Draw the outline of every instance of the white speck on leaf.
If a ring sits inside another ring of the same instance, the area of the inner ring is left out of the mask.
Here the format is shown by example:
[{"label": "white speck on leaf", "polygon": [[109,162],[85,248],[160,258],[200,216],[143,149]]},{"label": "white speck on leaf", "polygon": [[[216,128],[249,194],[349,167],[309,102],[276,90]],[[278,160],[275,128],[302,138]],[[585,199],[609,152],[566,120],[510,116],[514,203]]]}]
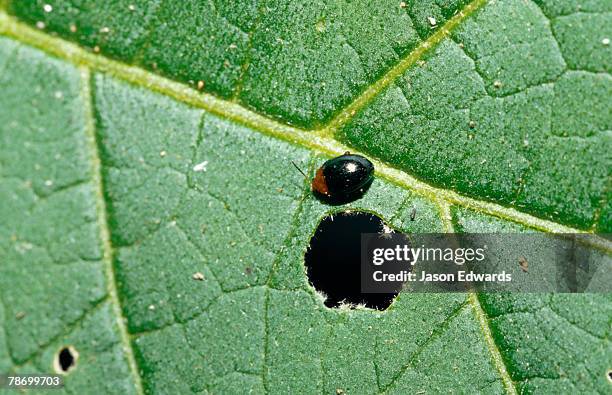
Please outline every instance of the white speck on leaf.
[{"label": "white speck on leaf", "polygon": [[204,161],[202,162],[197,164],[193,167],[193,171],[198,172],[206,172],[207,170],[208,161]]},{"label": "white speck on leaf", "polygon": [[394,230],[387,225],[383,223],[382,228],[383,233],[388,234],[394,233]]},{"label": "white speck on leaf", "polygon": [[41,21],[37,21],[36,23],[36,27],[39,29],[44,29],[46,25],[45,24],[45,23]]},{"label": "white speck on leaf", "polygon": [[161,150],[163,151],[160,151],[159,156],[163,158],[164,157],[168,154],[167,153],[165,150]]},{"label": "white speck on leaf", "polygon": [[48,13],[52,12],[53,11],[53,7],[49,4],[45,4],[43,7],[43,10]]},{"label": "white speck on leaf", "polygon": [[30,243],[26,242],[22,242],[15,245],[15,250],[21,254],[23,254],[30,250],[32,250],[34,246]]},{"label": "white speck on leaf", "polygon": [[428,17],[428,20],[431,26],[436,26],[437,24],[437,20],[433,17]]},{"label": "white speck on leaf", "polygon": [[606,38],[602,39],[602,44],[607,46],[608,45],[610,44],[610,40],[609,38]]},{"label": "white speck on leaf", "polygon": [[324,32],[326,27],[325,26],[325,20],[322,19],[317,22],[316,21],[315,27],[316,31],[320,33]]},{"label": "white speck on leaf", "polygon": [[109,33],[110,31],[111,30],[107,27],[102,27],[100,30],[101,33]]},{"label": "white speck on leaf", "polygon": [[51,180],[47,180],[44,182],[45,186],[48,186],[49,187],[53,185],[53,181]]},{"label": "white speck on leaf", "polygon": [[199,281],[203,281],[204,280],[204,276],[201,272],[197,272],[193,274],[192,278],[195,280]]}]

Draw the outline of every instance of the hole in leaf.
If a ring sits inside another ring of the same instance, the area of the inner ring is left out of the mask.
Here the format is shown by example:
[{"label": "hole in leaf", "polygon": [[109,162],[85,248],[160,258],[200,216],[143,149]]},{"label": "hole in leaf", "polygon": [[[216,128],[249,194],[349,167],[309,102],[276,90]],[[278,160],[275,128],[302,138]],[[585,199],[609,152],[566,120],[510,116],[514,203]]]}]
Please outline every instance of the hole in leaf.
[{"label": "hole in leaf", "polygon": [[321,221],[310,242],[310,246],[305,255],[305,261],[308,277],[311,284],[317,291],[325,296],[324,304],[328,307],[338,307],[343,304],[352,306],[360,305],[379,310],[384,310],[391,304],[397,293],[361,293],[361,233],[382,233],[387,228],[382,219],[375,215],[363,212],[344,212],[327,216]]},{"label": "hole in leaf", "polygon": [[607,378],[609,382],[612,382],[612,369],[611,369],[609,370],[608,370],[607,374]]},{"label": "hole in leaf", "polygon": [[61,373],[67,373],[75,368],[78,357],[78,352],[72,346],[68,346],[62,348],[58,353],[54,362],[56,372]]}]

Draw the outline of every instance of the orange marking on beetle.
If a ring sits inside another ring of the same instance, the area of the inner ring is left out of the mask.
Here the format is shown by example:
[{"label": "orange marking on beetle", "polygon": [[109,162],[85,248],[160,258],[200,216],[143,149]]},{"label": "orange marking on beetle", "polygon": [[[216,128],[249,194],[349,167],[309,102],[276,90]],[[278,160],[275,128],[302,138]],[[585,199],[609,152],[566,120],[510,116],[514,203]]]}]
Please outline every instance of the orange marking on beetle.
[{"label": "orange marking on beetle", "polygon": [[319,168],[317,171],[315,176],[312,182],[311,186],[313,190],[321,194],[326,196],[329,195],[328,187],[327,186],[324,175],[323,174],[323,169]]}]

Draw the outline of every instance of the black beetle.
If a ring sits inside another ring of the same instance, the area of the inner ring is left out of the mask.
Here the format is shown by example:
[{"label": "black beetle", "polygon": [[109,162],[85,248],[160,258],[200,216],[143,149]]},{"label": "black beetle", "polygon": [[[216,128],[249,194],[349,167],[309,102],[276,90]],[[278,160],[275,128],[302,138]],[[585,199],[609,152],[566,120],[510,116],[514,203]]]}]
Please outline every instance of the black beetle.
[{"label": "black beetle", "polygon": [[344,154],[326,161],[317,171],[311,185],[313,193],[320,199],[329,204],[344,204],[360,198],[367,190],[373,181],[374,165],[366,158],[362,156],[345,152]]}]

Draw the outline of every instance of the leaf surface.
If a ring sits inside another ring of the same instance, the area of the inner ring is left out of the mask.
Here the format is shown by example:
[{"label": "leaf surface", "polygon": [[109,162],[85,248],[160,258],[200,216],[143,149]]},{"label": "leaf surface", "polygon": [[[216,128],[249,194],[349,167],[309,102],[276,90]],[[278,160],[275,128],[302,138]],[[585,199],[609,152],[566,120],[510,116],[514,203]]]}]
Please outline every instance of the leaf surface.
[{"label": "leaf surface", "polygon": [[[610,164],[609,65],[595,29],[609,25],[609,10],[594,3],[579,13],[571,3],[498,2],[397,4],[245,4],[229,6],[218,2],[188,2],[177,12],[169,2],[110,2],[101,7],[73,2],[11,2],[8,9],[18,17],[102,53],[92,53],[0,16],[1,31],[12,38],[0,38],[0,196],[0,301],[0,371],[51,372],[57,350],[69,344],[79,351],[78,367],[66,377],[66,392],[84,393],[99,385],[107,393],[343,393],[436,393],[450,390],[485,392],[607,392],[612,353],[609,337],[612,300],[609,295],[545,295],[401,294],[386,312],[326,308],[306,278],[302,256],[321,217],[341,209],[323,205],[310,195],[308,182],[288,163],[292,159],[311,174],[326,158],[345,149],[335,138],[416,175],[417,179],[377,161],[378,176],[366,196],[347,208],[372,211],[403,232],[480,232],[567,231],[571,227],[609,229],[608,183]],[[204,95],[155,74],[194,84],[205,80],[204,90],[235,102]],[[264,118],[258,113],[320,130],[305,131]],[[148,69],[132,68],[107,56]],[[585,30],[576,37],[569,28]]]}]

